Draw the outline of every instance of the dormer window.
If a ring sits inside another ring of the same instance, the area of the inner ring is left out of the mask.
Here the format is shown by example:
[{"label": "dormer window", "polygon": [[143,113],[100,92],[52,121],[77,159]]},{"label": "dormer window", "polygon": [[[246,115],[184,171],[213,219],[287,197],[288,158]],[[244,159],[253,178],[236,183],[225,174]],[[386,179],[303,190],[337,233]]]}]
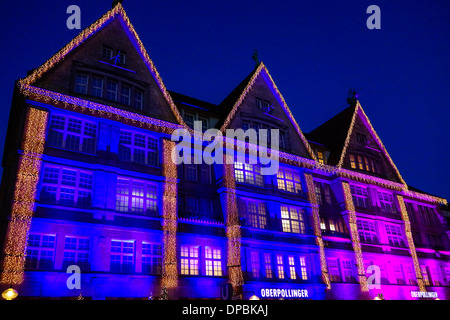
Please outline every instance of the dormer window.
[{"label": "dormer window", "polygon": [[324,155],[322,151],[317,151],[317,158],[319,162],[323,164],[325,163],[324,160]]},{"label": "dormer window", "polygon": [[103,48],[102,55],[103,59],[110,60],[111,60],[113,56],[113,51],[114,53],[113,49],[105,46]]}]

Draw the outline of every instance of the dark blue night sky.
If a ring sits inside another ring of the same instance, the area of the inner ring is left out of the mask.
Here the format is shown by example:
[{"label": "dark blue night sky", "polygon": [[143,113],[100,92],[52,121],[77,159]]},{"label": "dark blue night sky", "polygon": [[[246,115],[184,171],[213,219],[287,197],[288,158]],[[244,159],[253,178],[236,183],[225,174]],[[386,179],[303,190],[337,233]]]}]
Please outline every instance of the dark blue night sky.
[{"label": "dark blue night sky", "polygon": [[[264,62],[303,131],[310,131],[346,107],[347,91],[351,88],[360,89],[360,102],[406,182],[424,191],[450,199],[450,122],[450,1],[383,1],[379,0],[333,1],[266,1],[231,0],[223,1],[126,1],[122,4],[168,89],[218,104],[254,68],[253,51],[258,50],[260,59]],[[66,7],[76,3],[81,9],[81,27],[85,28],[111,8],[112,1],[63,0],[55,1],[28,1],[2,1],[0,16],[2,43],[0,60],[3,64],[0,87],[0,148],[3,149],[14,80],[25,76],[27,70],[38,67],[80,32],[66,28]],[[381,30],[368,30],[366,8],[373,3],[381,8]]]}]

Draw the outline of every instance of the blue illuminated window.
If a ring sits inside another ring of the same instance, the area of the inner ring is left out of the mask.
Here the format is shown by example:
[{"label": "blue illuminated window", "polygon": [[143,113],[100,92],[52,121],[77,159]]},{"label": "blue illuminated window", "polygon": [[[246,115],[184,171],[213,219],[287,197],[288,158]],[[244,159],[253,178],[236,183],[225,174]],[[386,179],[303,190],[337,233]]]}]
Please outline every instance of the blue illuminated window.
[{"label": "blue illuminated window", "polygon": [[93,178],[92,173],[78,170],[77,169],[51,166],[47,165],[43,169],[40,197],[40,201],[44,202],[61,204],[66,205],[71,205],[81,207],[91,207],[92,189],[92,182]]},{"label": "blue illuminated window", "polygon": [[29,234],[28,238],[27,247],[27,252],[25,264],[25,269],[38,270],[49,270],[53,269],[54,258],[56,241],[56,235],[51,235]]},{"label": "blue illuminated window", "polygon": [[86,238],[70,236],[66,236],[65,241],[63,261],[63,269],[65,269],[70,265],[75,265],[79,266],[82,271],[89,271],[89,266],[90,244],[90,239]]},{"label": "blue illuminated window", "polygon": [[252,251],[251,254],[251,266],[252,276],[256,278],[260,277],[260,253],[255,251]]},{"label": "blue illuminated window", "polygon": [[139,109],[137,110],[142,110],[143,106],[143,98],[144,96],[143,91],[139,90],[140,89],[135,89],[134,92],[134,102],[133,104],[134,108]]},{"label": "blue illuminated window", "polygon": [[121,130],[120,132],[119,151],[119,159],[125,161],[130,161],[153,166],[159,166],[158,148],[159,144],[158,139],[151,136],[133,132],[129,131]]},{"label": "blue illuminated window", "polygon": [[116,101],[117,101],[117,93],[118,85],[117,81],[112,80],[108,79],[106,82],[106,89],[105,98],[109,100]]},{"label": "blue illuminated window", "polygon": [[111,240],[111,247],[110,270],[111,272],[120,273],[130,273],[134,272],[134,241]]},{"label": "blue illuminated window", "polygon": [[122,83],[120,90],[120,103],[127,105],[130,105],[131,93],[131,87],[127,85],[123,84]]},{"label": "blue illuminated window", "polygon": [[47,143],[48,146],[67,149],[70,150],[88,153],[96,153],[96,148],[97,126],[95,123],[67,116],[61,115],[53,114],[50,119]]},{"label": "blue illuminated window", "polygon": [[256,228],[265,229],[267,228],[267,224],[266,209],[265,203],[262,201],[251,200],[249,199],[238,198],[238,207],[239,213],[241,217],[246,219],[245,225]]},{"label": "blue illuminated window", "polygon": [[273,277],[272,264],[271,254],[267,253],[264,253],[264,259],[265,277],[269,279],[270,279]]},{"label": "blue illuminated window", "polygon": [[147,215],[157,215],[157,185],[141,180],[118,178],[117,182],[116,197],[116,211],[124,212]]},{"label": "blue illuminated window", "polygon": [[142,245],[142,272],[146,274],[150,274],[159,275],[162,273],[162,245],[160,244],[151,243],[143,242]]},{"label": "blue illuminated window", "polygon": [[91,85],[92,86],[91,91],[92,96],[101,97],[103,96],[103,78],[101,77],[96,76],[92,76]]}]

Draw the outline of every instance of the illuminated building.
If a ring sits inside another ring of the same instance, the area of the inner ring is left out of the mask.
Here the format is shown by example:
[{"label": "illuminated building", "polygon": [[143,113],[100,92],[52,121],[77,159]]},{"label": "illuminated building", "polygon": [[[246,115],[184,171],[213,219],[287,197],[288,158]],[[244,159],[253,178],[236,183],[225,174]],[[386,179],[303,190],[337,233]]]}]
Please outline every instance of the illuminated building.
[{"label": "illuminated building", "polygon": [[[416,299],[421,296],[449,298],[450,273],[448,228],[440,208],[448,202],[406,185],[358,101],[307,135],[303,134],[265,65],[261,63],[218,105],[168,91],[121,5],[117,3],[114,7],[38,68],[16,83],[5,149],[2,188],[2,290],[13,287],[21,297],[76,297],[82,294],[85,299],[130,298],[143,299],[160,295],[164,286],[172,299],[203,298],[219,299],[226,284],[231,283],[233,295],[246,299],[255,296],[264,299],[369,299],[381,294],[387,299]],[[175,129],[192,127],[195,120],[202,121],[202,131],[210,128],[279,129],[280,167],[276,175],[262,175],[260,164],[185,164],[176,166],[171,160],[171,134]],[[76,264],[81,270],[81,289],[69,289],[67,268]],[[380,288],[374,288],[370,265],[380,274]]]}]

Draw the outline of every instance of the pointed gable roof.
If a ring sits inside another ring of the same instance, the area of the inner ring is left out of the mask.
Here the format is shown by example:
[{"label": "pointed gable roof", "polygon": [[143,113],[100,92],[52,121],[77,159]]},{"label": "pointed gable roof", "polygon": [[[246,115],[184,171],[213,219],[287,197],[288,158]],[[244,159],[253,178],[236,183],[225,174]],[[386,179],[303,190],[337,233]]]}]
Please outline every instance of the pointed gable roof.
[{"label": "pointed gable roof", "polygon": [[241,106],[243,102],[256,80],[260,75],[265,74],[276,95],[279,99],[282,107],[288,118],[294,127],[303,143],[308,153],[312,159],[316,159],[315,155],[290,110],[264,63],[260,62],[250,74],[219,104],[225,114],[223,121],[218,126],[220,127],[220,131],[223,132],[228,128],[232,120]]},{"label": "pointed gable roof", "polygon": [[148,69],[162,93],[176,119],[181,124],[185,124],[181,116],[161,78],[153,62],[150,58],[143,44],[130,21],[121,3],[117,1],[117,4],[100,18],[85,29],[60,50],[56,53],[43,64],[24,78],[19,81],[19,86],[24,87],[33,85],[38,80],[47,72],[53,68],[71,52],[96,33],[114,20],[119,18],[122,25],[137,51],[141,56]]},{"label": "pointed gable roof", "polygon": [[384,155],[399,181],[406,186],[406,184],[375,130],[359,102],[360,101],[356,101],[356,104],[347,108],[308,134],[307,135],[308,139],[313,142],[318,142],[323,144],[330,148],[331,153],[330,155],[329,164],[335,166],[339,169],[343,167],[344,161],[350,141],[351,136],[352,137],[356,120],[359,118],[372,136],[375,142],[383,155]]},{"label": "pointed gable roof", "polygon": [[325,146],[331,152],[327,162],[330,165],[336,165],[339,163],[351,123],[355,114],[356,105],[354,106],[350,106],[339,113],[312,131],[306,134],[305,135],[310,143],[319,143]]}]

